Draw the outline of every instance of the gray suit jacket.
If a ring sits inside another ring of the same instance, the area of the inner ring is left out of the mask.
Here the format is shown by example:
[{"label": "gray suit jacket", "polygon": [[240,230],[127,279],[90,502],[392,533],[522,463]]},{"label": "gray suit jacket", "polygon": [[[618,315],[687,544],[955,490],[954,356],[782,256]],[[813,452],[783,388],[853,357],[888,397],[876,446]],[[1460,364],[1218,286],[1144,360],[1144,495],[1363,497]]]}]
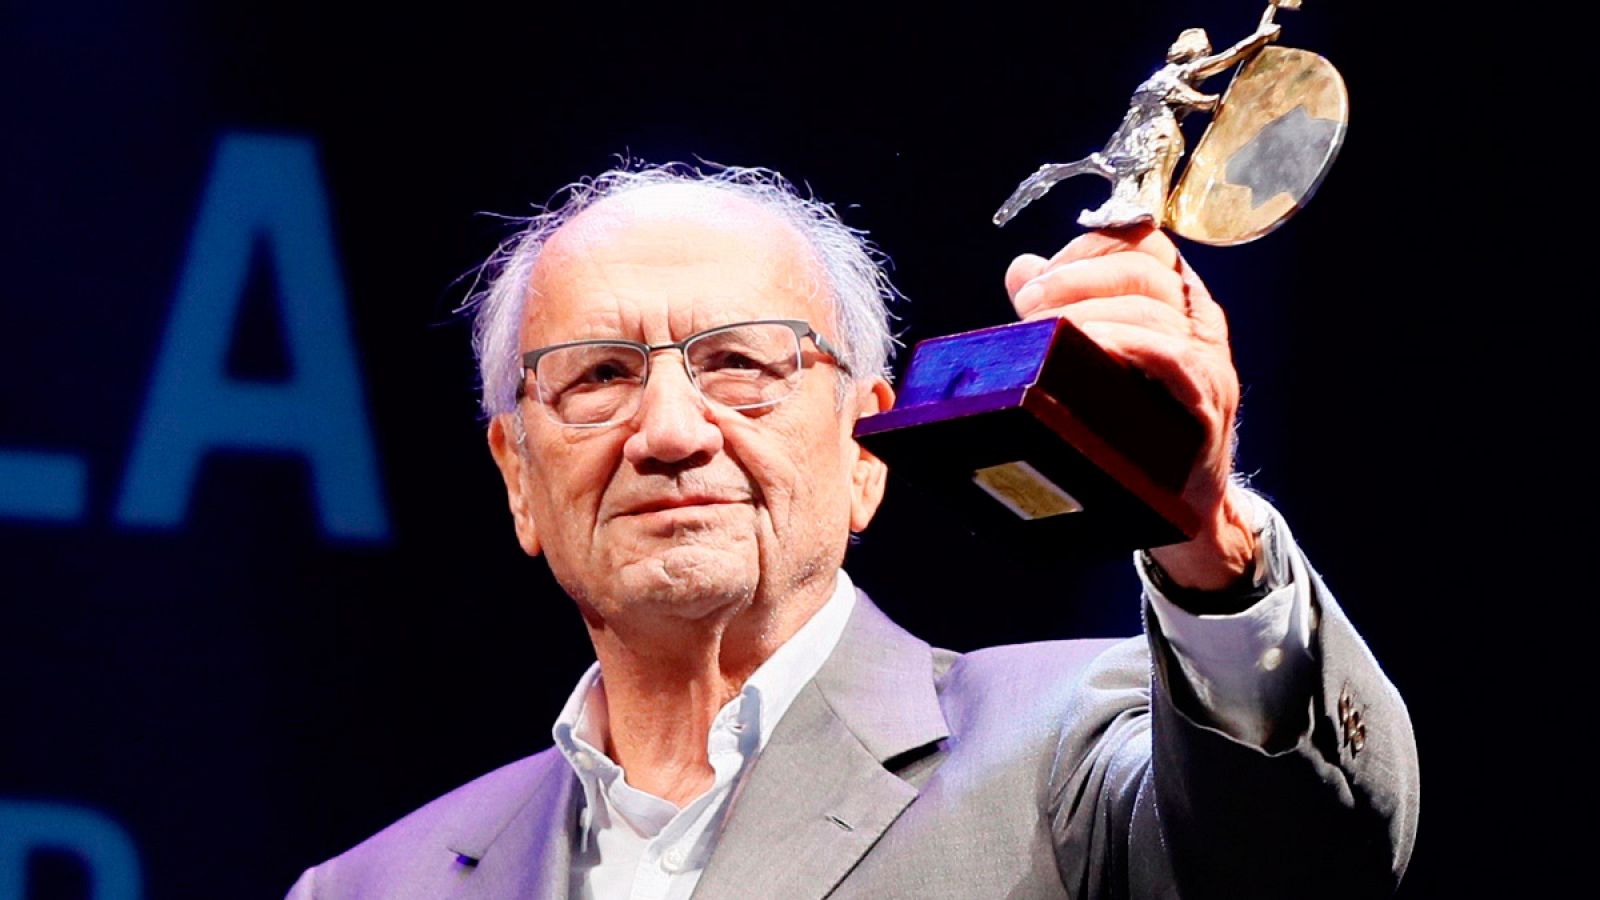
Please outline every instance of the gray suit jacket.
[{"label": "gray suit jacket", "polygon": [[[1067,641],[994,648],[965,654],[933,649],[891,622],[862,595],[835,651],[790,707],[750,770],[694,897],[946,897],[1365,897],[1387,895],[1405,868],[1417,819],[1417,761],[1409,720],[1400,699],[1322,585],[1317,581],[1319,684],[1310,688],[1304,722],[1292,723],[1284,746],[1263,752],[1198,723],[1184,710],[1196,708],[1159,633],[1127,641]],[[566,895],[580,789],[571,768],[552,748],[478,779],[429,804],[348,852],[304,873],[290,898],[552,898]]]}]

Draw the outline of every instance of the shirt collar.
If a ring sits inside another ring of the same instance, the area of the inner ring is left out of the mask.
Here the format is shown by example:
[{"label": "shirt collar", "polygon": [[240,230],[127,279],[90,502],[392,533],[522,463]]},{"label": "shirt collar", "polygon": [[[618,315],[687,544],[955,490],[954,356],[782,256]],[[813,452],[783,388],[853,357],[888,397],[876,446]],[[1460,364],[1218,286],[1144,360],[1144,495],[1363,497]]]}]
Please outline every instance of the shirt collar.
[{"label": "shirt collar", "polygon": [[[708,735],[708,750],[720,731],[718,724],[738,725],[737,731],[754,727],[758,736],[753,750],[758,753],[801,689],[812,679],[835,648],[854,609],[856,593],[852,582],[842,569],[837,572],[835,588],[828,601],[749,677],[739,694],[720,710]],[[594,807],[594,781],[605,790],[623,771],[604,751],[608,736],[607,707],[599,662],[590,665],[571,694],[551,731],[554,744],[579,776],[590,808]]]},{"label": "shirt collar", "polygon": [[757,750],[764,747],[777,724],[802,689],[815,675],[837,645],[855,605],[857,591],[842,568],[837,574],[835,589],[830,599],[747,679],[741,694],[758,696],[759,734]]}]

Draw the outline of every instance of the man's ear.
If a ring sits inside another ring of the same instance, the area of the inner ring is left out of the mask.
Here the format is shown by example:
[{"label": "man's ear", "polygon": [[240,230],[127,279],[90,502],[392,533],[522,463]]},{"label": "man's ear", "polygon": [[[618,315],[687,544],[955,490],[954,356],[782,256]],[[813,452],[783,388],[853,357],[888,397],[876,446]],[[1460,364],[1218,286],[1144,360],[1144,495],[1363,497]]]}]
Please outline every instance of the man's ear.
[{"label": "man's ear", "polygon": [[[856,449],[856,458],[853,463],[850,528],[852,532],[862,532],[875,515],[884,495],[888,470],[885,463],[858,444],[852,441]],[[857,403],[856,418],[872,415],[889,410],[894,404],[894,391],[885,378],[877,377],[868,385],[858,386],[856,390]]]},{"label": "man's ear", "polygon": [[488,429],[488,441],[491,452],[502,475],[519,542],[529,556],[539,556],[541,549],[535,522],[530,509],[525,480],[529,463],[521,423],[514,418],[520,414],[515,412],[493,416]]}]

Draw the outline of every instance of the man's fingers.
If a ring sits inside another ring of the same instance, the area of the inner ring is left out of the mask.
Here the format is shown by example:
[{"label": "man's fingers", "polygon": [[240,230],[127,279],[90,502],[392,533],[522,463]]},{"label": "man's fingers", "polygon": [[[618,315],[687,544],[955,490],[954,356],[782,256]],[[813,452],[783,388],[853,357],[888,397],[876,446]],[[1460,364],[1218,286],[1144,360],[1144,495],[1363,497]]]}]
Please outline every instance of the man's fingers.
[{"label": "man's fingers", "polygon": [[1045,269],[1050,262],[1041,256],[1029,253],[1020,255],[1012,261],[1005,275],[1005,283],[1008,295],[1014,298],[1019,290],[1029,281],[1036,277]]},{"label": "man's fingers", "polygon": [[1179,258],[1178,269],[1187,302],[1187,312],[1193,323],[1193,331],[1200,339],[1217,344],[1227,344],[1229,332],[1225,314],[1220,305],[1216,303],[1206,286],[1186,260]]},{"label": "man's fingers", "polygon": [[1094,297],[1059,308],[1044,308],[1025,318],[1032,320],[1049,317],[1066,318],[1081,329],[1093,322],[1114,322],[1143,328],[1180,338],[1191,335],[1190,321],[1186,315],[1169,305],[1145,296]]},{"label": "man's fingers", "polygon": [[1193,343],[1181,337],[1153,332],[1147,328],[1118,322],[1096,321],[1083,324],[1080,329],[1104,350],[1134,366],[1163,385],[1183,406],[1198,415],[1203,415],[1214,403],[1208,392],[1195,377],[1203,369],[1193,358],[1195,351]]},{"label": "man's fingers", "polygon": [[1013,302],[1020,316],[1025,318],[1047,309],[1060,307],[1093,298],[1132,295],[1148,296],[1182,311],[1186,306],[1184,281],[1178,272],[1145,253],[1125,253],[1081,259],[1060,265],[1053,265],[1023,285],[1013,296]]},{"label": "man's fingers", "polygon": [[1105,256],[1128,251],[1144,253],[1154,258],[1170,269],[1176,270],[1179,258],[1178,248],[1165,233],[1148,225],[1141,225],[1128,228],[1087,232],[1072,241],[1049,261],[1052,266],[1076,260]]}]

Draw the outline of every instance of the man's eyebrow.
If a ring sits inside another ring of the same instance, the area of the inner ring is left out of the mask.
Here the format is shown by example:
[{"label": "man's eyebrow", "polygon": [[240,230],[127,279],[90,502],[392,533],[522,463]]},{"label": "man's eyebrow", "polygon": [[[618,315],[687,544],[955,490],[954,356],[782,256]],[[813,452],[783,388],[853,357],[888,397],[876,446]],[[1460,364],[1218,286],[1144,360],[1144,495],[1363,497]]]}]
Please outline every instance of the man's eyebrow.
[{"label": "man's eyebrow", "polygon": [[637,335],[628,333],[619,315],[610,310],[605,310],[569,323],[570,331],[551,332],[544,345],[584,340],[599,340],[608,339],[637,340]]}]

